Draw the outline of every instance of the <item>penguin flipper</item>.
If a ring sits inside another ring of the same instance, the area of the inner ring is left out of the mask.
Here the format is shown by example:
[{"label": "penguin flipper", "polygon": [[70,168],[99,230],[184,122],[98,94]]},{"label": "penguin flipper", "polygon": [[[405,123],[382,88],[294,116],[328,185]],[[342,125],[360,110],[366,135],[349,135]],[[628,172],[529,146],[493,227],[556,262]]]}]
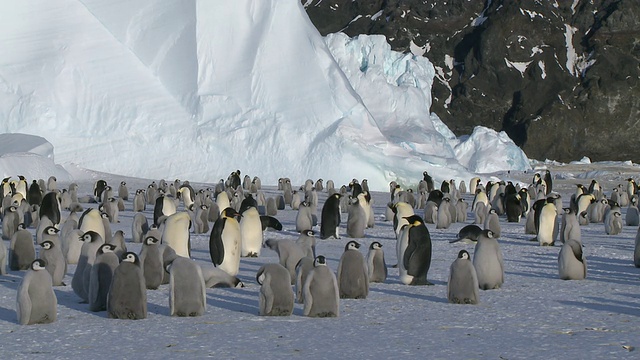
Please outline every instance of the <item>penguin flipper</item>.
[{"label": "penguin flipper", "polygon": [[16,303],[16,310],[17,318],[18,322],[22,325],[28,324],[30,316],[32,305],[31,299],[30,299],[28,291],[28,286],[21,286],[17,296],[18,300]]}]

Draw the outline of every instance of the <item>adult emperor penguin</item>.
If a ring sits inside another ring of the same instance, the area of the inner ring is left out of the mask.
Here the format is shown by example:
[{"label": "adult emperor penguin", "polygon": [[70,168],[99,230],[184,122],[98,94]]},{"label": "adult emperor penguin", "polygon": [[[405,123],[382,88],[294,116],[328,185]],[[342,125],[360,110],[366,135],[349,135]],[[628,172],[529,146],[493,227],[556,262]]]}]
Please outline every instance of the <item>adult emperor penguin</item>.
[{"label": "adult emperor penguin", "polygon": [[191,317],[204,315],[206,308],[206,291],[205,282],[201,268],[194,260],[182,257],[176,257],[173,261],[166,265],[166,269],[170,276],[170,294],[169,299],[170,315],[184,317],[189,316]]},{"label": "adult emperor penguin", "polygon": [[162,195],[157,198],[155,202],[154,211],[154,223],[158,226],[168,217],[176,213],[177,211],[176,205],[173,198],[168,195]]},{"label": "adult emperor penguin", "polygon": [[474,224],[470,224],[463,227],[458,233],[456,239],[449,241],[451,243],[462,241],[466,243],[476,243],[478,239],[481,235],[483,231],[480,227]]},{"label": "adult emperor penguin", "polygon": [[191,252],[190,233],[191,219],[188,213],[180,211],[171,215],[164,221],[164,226],[161,241],[175,250],[176,254],[190,259]]},{"label": "adult emperor penguin", "polygon": [[557,227],[557,211],[556,207],[551,199],[546,199],[534,204],[536,226],[537,232],[537,240],[541,246],[553,246],[555,241],[555,236],[554,227]]},{"label": "adult emperor penguin", "polygon": [[119,266],[120,260],[114,251],[116,246],[110,244],[102,244],[96,254],[96,260],[91,268],[88,293],[89,310],[95,312],[106,310],[108,293],[110,288],[115,269]]},{"label": "adult emperor penguin", "polygon": [[375,241],[370,244],[369,251],[367,255],[367,259],[368,275],[370,282],[384,283],[386,280],[388,272],[381,243],[377,241]]},{"label": "adult emperor penguin", "polygon": [[256,277],[257,283],[261,285],[259,293],[259,315],[264,316],[288,316],[292,314],[294,305],[294,294],[291,287],[289,271],[281,265],[276,263],[269,263],[262,266],[258,271]]},{"label": "adult emperor penguin", "polygon": [[147,318],[147,301],[146,288],[144,278],[138,257],[134,252],[128,252],[123,255],[122,261],[115,270],[113,276],[107,299],[107,313],[109,318],[126,319],[135,320]]},{"label": "adult emperor penguin", "polygon": [[450,270],[447,287],[447,297],[450,303],[459,304],[477,304],[479,301],[479,286],[477,274],[474,266],[471,261],[469,253],[465,250],[460,250],[456,259],[450,266]]},{"label": "adult emperor penguin", "polygon": [[516,194],[512,193],[505,195],[505,210],[508,222],[519,222],[523,214],[523,209],[520,195],[516,193]]},{"label": "adult emperor penguin", "polygon": [[143,272],[147,289],[155,290],[162,284],[165,268],[163,261],[163,252],[160,246],[160,239],[153,236],[146,236],[143,241],[143,245],[140,252],[139,258]]},{"label": "adult emperor penguin", "polygon": [[27,195],[27,201],[32,205],[40,205],[42,201],[43,196],[42,191],[39,185],[35,179],[34,179],[28,190]]},{"label": "adult emperor penguin", "polygon": [[96,202],[99,202],[102,197],[102,194],[105,189],[108,183],[104,180],[100,179],[101,180],[97,180],[94,184],[94,189],[93,194]]},{"label": "adult emperor penguin", "polygon": [[396,238],[398,238],[400,233],[401,228],[408,223],[407,218],[414,215],[414,211],[412,207],[408,204],[404,202],[399,202],[392,205],[391,209],[392,209],[394,213],[393,222],[394,230],[396,234]]},{"label": "adult emperor penguin", "polygon": [[23,325],[51,323],[57,320],[57,298],[54,292],[50,273],[45,269],[46,264],[44,260],[40,259],[36,259],[32,263],[29,270],[22,279],[18,287],[17,292],[16,304],[17,322]]},{"label": "adult emperor penguin", "polygon": [[563,244],[559,253],[558,260],[559,277],[563,280],[581,280],[586,278],[587,268],[586,259],[583,254],[582,245],[578,240],[569,239]]},{"label": "adult emperor penguin", "polygon": [[340,194],[334,194],[329,196],[323,206],[321,216],[321,238],[326,239],[332,236],[337,239],[340,239],[339,232],[339,227],[341,218],[340,211]]},{"label": "adult emperor penguin", "polygon": [[581,241],[581,234],[580,227],[577,216],[572,208],[563,208],[563,214],[561,223],[560,234],[560,242],[564,243],[570,239]]},{"label": "adult emperor penguin", "polygon": [[40,218],[47,216],[51,220],[53,224],[59,224],[61,219],[60,210],[61,210],[60,197],[57,192],[49,192],[44,195],[40,208],[39,213]]},{"label": "adult emperor penguin", "polygon": [[185,208],[190,208],[193,203],[194,205],[195,199],[195,192],[193,188],[190,184],[187,183],[180,186],[178,192],[178,198],[182,200]]},{"label": "adult emperor penguin", "polygon": [[263,236],[262,223],[260,219],[260,215],[256,207],[252,206],[242,212],[240,222],[239,222],[241,237],[241,257],[259,257],[263,243]]},{"label": "adult emperor penguin", "polygon": [[[83,243],[78,263],[73,276],[71,285],[73,290],[84,302],[88,302],[88,288],[91,268],[94,264],[98,249],[104,242],[101,236],[95,231],[89,231],[82,234]],[[85,273],[86,275],[86,282],[85,279]]]},{"label": "adult emperor penguin", "polygon": [[479,237],[475,247],[473,259],[473,264],[475,268],[478,280],[479,288],[483,290],[496,289],[500,288],[504,281],[504,270],[502,253],[500,247],[491,230],[485,229]]},{"label": "adult emperor penguin", "polygon": [[326,258],[320,254],[314,261],[314,268],[310,271],[304,284],[303,292],[304,304],[303,315],[311,317],[339,317],[339,305],[340,301],[337,280],[334,273],[329,268],[326,264]]},{"label": "adult emperor penguin", "polygon": [[432,252],[432,245],[430,235],[428,230],[422,219],[418,215],[413,215],[406,218],[408,223],[404,228],[403,233],[398,244],[398,266],[400,273],[400,281],[407,285],[433,285],[427,279],[427,274],[430,267]]},{"label": "adult emperor penguin", "polygon": [[93,231],[99,234],[103,241],[107,238],[104,223],[100,211],[94,208],[89,208],[80,216],[78,224],[78,229],[85,233],[89,231]]},{"label": "adult emperor penguin", "polygon": [[233,276],[237,275],[239,269],[239,265],[241,253],[241,236],[239,224],[235,217],[239,215],[233,208],[227,207],[222,213],[220,218],[214,224],[210,236],[209,247],[211,259],[214,265],[220,268]]},{"label": "adult emperor penguin", "polygon": [[18,229],[13,235],[10,242],[9,265],[10,270],[27,270],[31,267],[32,263],[36,258],[36,254],[33,236],[29,231],[24,228],[24,223],[19,224]]},{"label": "adult emperor penguin", "polygon": [[553,190],[552,177],[549,170],[545,170],[544,179],[545,184],[546,182],[546,195],[549,195],[552,191]]},{"label": "adult emperor penguin", "polygon": [[364,299],[368,296],[369,288],[368,268],[364,257],[359,250],[360,244],[352,240],[345,245],[345,249],[340,259],[338,267],[337,276],[340,298]]},{"label": "adult emperor penguin", "polygon": [[304,303],[304,295],[303,290],[304,284],[309,273],[314,267],[314,259],[306,256],[301,258],[298,262],[295,267],[296,276],[295,283],[295,294],[297,303]]},{"label": "adult emperor penguin", "polygon": [[39,252],[39,258],[45,261],[46,265],[46,270],[51,274],[53,286],[66,286],[63,281],[67,269],[67,265],[59,243],[55,243],[49,240],[46,240],[40,244],[41,248]]}]

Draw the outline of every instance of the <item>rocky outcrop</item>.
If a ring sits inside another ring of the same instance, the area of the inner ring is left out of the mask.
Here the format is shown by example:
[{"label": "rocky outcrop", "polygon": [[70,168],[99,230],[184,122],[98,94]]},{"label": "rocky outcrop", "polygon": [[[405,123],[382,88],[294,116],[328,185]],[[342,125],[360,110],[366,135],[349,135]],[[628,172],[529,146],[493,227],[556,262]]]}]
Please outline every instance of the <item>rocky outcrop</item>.
[{"label": "rocky outcrop", "polygon": [[435,66],[438,75],[433,87],[433,111],[458,135],[469,134],[477,124],[505,131],[531,158],[569,161],[588,156],[593,160],[640,160],[640,147],[636,145],[637,129],[640,122],[640,21],[640,1],[604,0],[541,1],[473,0],[420,1],[416,0],[302,0],[311,19],[322,34],[342,31],[351,36],[362,34],[384,34],[394,49],[426,56]]}]

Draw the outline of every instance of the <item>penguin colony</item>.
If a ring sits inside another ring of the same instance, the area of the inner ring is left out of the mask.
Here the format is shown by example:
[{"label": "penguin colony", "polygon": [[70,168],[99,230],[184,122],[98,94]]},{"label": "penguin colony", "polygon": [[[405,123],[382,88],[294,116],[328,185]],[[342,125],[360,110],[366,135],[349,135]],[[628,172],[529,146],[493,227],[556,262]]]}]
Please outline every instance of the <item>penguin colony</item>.
[{"label": "penguin colony", "polygon": [[[104,179],[96,181],[92,195],[78,197],[77,184],[61,190],[55,180],[28,182],[23,176],[2,180],[2,238],[0,249],[0,276],[12,271],[26,271],[16,292],[16,317],[19,324],[49,323],[57,320],[57,299],[52,287],[69,285],[91,312],[106,311],[107,318],[142,319],[147,318],[147,291],[154,291],[164,285],[169,287],[169,316],[201,316],[207,311],[207,287],[243,287],[244,283],[237,277],[243,258],[259,257],[265,247],[277,253],[280,262],[264,264],[256,273],[255,280],[260,287],[256,313],[263,316],[288,316],[294,314],[294,303],[303,304],[302,315],[313,317],[339,317],[341,299],[367,299],[370,283],[385,283],[390,277],[381,242],[366,240],[367,229],[377,226],[366,179],[361,183],[356,179],[336,190],[333,181],[309,180],[295,190],[289,178],[279,179],[276,197],[266,198],[259,178],[245,176],[241,183],[238,169],[212,187],[197,188],[186,182],[161,180],[130,192],[125,181],[120,182],[117,193]],[[407,285],[433,285],[428,279],[432,253],[432,239],[426,223],[446,231],[455,222],[468,223],[450,243],[462,242],[474,246],[473,257],[466,249],[451,257],[446,299],[454,304],[476,304],[480,302],[479,290],[500,289],[506,282],[503,256],[500,246],[502,221],[522,223],[523,233],[536,235],[531,240],[542,246],[558,248],[558,278],[565,280],[581,280],[587,277],[587,261],[579,227],[591,223],[602,223],[605,235],[616,236],[625,226],[639,226],[638,187],[633,178],[613,189],[609,198],[595,179],[588,188],[579,184],[568,202],[553,190],[553,180],[549,170],[534,175],[531,184],[493,181],[483,184],[480,178],[469,179],[472,202],[465,201],[466,187],[464,180],[457,187],[454,180],[443,181],[438,189],[427,171],[415,190],[392,182],[385,214],[378,214],[378,219],[391,222],[395,236],[395,251],[400,282]],[[211,263],[203,264],[191,259],[191,234],[208,234]],[[341,258],[335,263],[315,251],[321,242],[341,242],[345,244]],[[110,231],[122,211],[134,211],[131,234]],[[285,230],[277,218],[277,212],[287,208],[298,213],[294,227]],[[296,240],[268,237],[267,231],[285,231],[298,233]],[[635,242],[634,265],[640,268],[640,230]],[[127,243],[142,243],[140,252],[127,251]],[[66,273],[68,264],[76,264],[73,274]],[[318,201],[321,192],[327,193],[323,204]],[[148,215],[146,205],[153,205],[153,212]],[[620,207],[628,207],[625,219]],[[359,250],[364,243],[368,252]]]}]

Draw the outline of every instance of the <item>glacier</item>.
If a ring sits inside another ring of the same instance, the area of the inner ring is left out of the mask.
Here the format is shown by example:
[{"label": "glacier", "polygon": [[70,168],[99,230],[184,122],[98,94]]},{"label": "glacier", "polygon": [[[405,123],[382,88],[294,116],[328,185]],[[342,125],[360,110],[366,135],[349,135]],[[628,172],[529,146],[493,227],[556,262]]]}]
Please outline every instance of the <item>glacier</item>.
[{"label": "glacier", "polygon": [[[34,0],[26,2],[7,2],[0,4],[0,48],[7,49],[0,58],[0,133],[28,134],[45,138],[51,144],[56,163],[138,178],[179,178],[199,182],[215,182],[235,169],[261,177],[264,183],[275,184],[278,178],[288,176],[295,183],[317,178],[332,179],[339,184],[366,177],[373,190],[386,190],[391,179],[406,184],[416,184],[425,169],[437,179],[467,179],[478,173],[531,169],[527,157],[505,134],[479,127],[469,137],[457,138],[430,109],[434,68],[427,58],[392,51],[384,36],[361,36],[350,38],[340,32],[323,38],[309,20],[299,0],[238,0],[231,2],[164,0],[121,0],[106,2],[98,0]],[[54,157],[44,154],[48,165]],[[2,172],[14,171],[7,164]]]}]

